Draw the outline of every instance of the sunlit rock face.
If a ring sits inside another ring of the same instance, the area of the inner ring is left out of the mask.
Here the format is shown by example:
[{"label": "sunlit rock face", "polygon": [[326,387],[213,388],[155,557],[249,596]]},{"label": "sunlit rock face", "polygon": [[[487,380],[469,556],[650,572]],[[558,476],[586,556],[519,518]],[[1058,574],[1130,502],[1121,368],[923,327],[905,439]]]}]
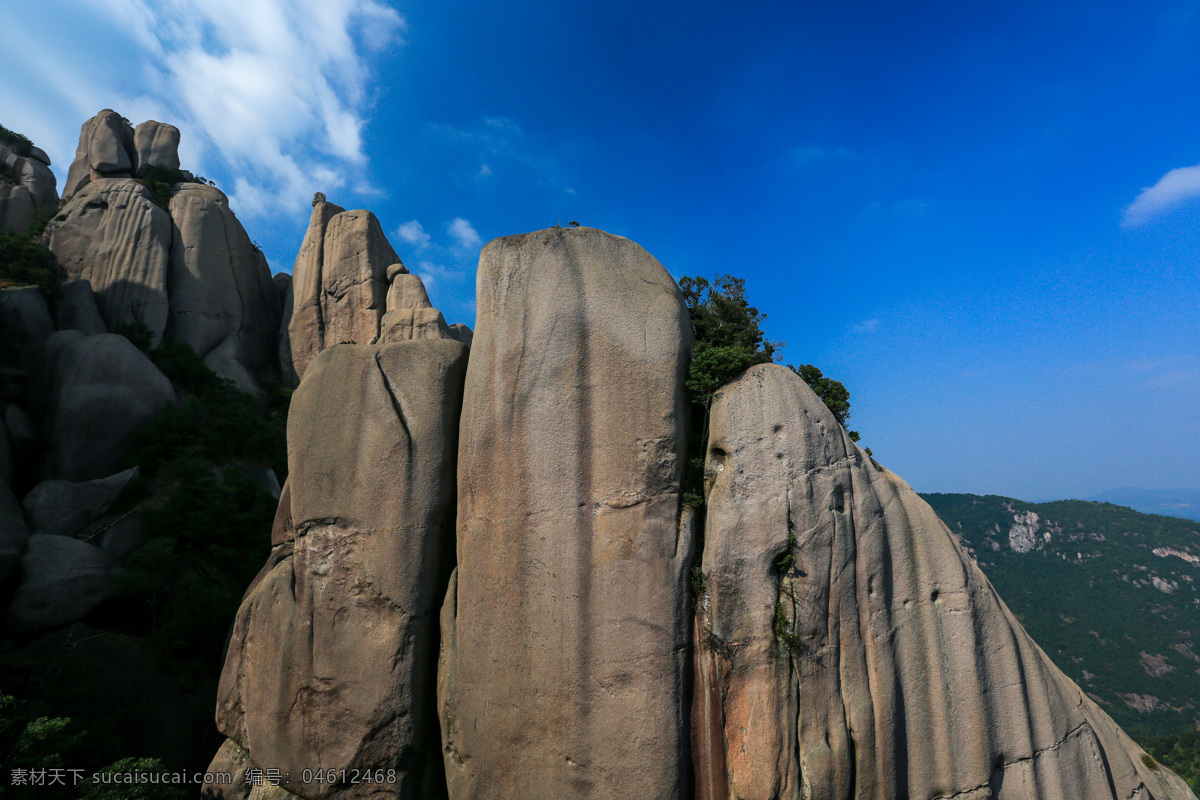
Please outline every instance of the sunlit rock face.
[{"label": "sunlit rock face", "polygon": [[552,229],[492,241],[482,252],[477,281],[477,321],[466,382],[459,453],[458,568],[443,607],[439,699],[449,796],[454,800],[562,800],[569,798],[662,800],[686,797],[689,778],[685,674],[689,599],[685,583],[692,550],[689,528],[680,526],[680,482],[684,441],[684,378],[692,334],[680,292],[662,266],[636,243],[593,229]]},{"label": "sunlit rock face", "polygon": [[[326,349],[314,360],[293,397],[288,427],[289,471],[272,535],[273,553],[246,594],[235,619],[219,689],[217,719],[219,730],[233,742],[216,757],[214,771],[235,751],[260,768],[277,768],[292,775],[290,788],[305,798],[432,800],[444,792],[435,705],[438,612],[453,558],[454,462],[467,348],[452,340],[420,340],[374,346],[344,345]],[[316,767],[383,776],[366,781],[331,781],[315,774]]]},{"label": "sunlit rock face", "polygon": [[1030,639],[933,511],[897,476],[877,465],[852,443],[826,407],[798,376],[776,364],[755,366],[720,391],[712,407],[706,464],[707,518],[695,632],[694,759],[700,800],[775,800],[779,798],[917,798],[1078,800],[1082,798],[1193,798],[1181,780],[1149,759]]},{"label": "sunlit rock face", "polygon": [[373,344],[379,342],[382,317],[387,310],[388,267],[399,264],[402,273],[407,273],[374,215],[365,209],[348,211],[327,201],[319,192],[314,198],[310,222],[293,270],[294,303],[289,329],[293,368],[300,379],[315,356],[327,347],[342,343]]}]

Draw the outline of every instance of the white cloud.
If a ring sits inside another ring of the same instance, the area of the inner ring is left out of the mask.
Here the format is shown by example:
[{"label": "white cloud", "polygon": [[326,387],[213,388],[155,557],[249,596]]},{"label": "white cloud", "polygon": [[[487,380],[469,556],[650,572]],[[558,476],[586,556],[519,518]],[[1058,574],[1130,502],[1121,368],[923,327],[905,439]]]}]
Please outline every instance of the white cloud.
[{"label": "white cloud", "polygon": [[855,333],[862,334],[872,333],[878,330],[880,322],[879,318],[870,318],[862,321],[854,325],[852,329]]},{"label": "white cloud", "polygon": [[403,241],[419,249],[427,247],[431,241],[431,237],[424,229],[420,222],[415,219],[404,223],[399,226],[396,232],[396,236]]},{"label": "white cloud", "polygon": [[[369,109],[370,62],[382,49],[401,43],[406,20],[383,0],[64,0],[56,14],[71,17],[59,26],[41,23],[36,16],[46,14],[44,5],[18,0],[13,13],[34,24],[6,24],[0,32],[0,65],[24,94],[36,90],[58,119],[45,110],[32,116],[33,132],[46,131],[55,123],[77,135],[79,123],[107,105],[137,122],[150,117],[177,125],[182,130],[181,155],[184,168],[219,176],[233,188],[233,202],[241,215],[302,211],[313,191],[362,184],[366,164],[362,136]],[[39,70],[15,51],[27,39],[24,50],[52,53],[53,64]],[[56,169],[72,156],[56,135]],[[38,87],[18,78],[36,70]],[[0,102],[17,90],[0,88]]]},{"label": "white cloud", "polygon": [[447,231],[456,241],[456,246],[463,250],[476,250],[482,245],[482,240],[469,221],[457,216],[452,222],[447,225]]},{"label": "white cloud", "polygon": [[1166,212],[1192,199],[1200,196],[1200,165],[1170,170],[1152,186],[1144,189],[1139,195],[1123,212],[1122,227],[1137,227]]}]

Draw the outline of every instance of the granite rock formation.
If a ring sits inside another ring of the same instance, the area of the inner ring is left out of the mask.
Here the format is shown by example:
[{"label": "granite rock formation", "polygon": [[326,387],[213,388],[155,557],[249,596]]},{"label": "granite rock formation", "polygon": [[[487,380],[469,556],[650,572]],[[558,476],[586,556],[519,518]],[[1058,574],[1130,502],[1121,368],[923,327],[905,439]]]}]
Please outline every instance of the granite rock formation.
[{"label": "granite rock formation", "polygon": [[48,450],[46,461],[48,476],[78,483],[116,474],[135,434],[159,411],[174,400],[174,392],[170,382],[143,353],[122,336],[114,334],[80,335],[60,340],[65,343],[51,355],[45,434]]},{"label": "granite rock formation", "polygon": [[[89,282],[102,324],[110,331],[135,323],[147,326],[155,342],[166,336],[188,343],[210,368],[251,394],[261,394],[260,379],[265,373],[287,368],[280,363],[278,335],[282,305],[265,259],[230,209],[225,193],[179,170],[179,129],[157,121],[145,121],[134,131],[122,117],[107,109],[84,124],[66,193],[71,199],[45,229],[49,245],[69,279]],[[77,288],[63,308],[72,315],[66,326],[94,334],[95,320],[86,312],[87,300]],[[167,198],[156,196],[138,176],[148,166],[162,167],[177,176]]]},{"label": "granite rock formation", "polygon": [[4,173],[11,182],[0,179],[0,230],[11,228],[22,231],[32,224],[36,215],[40,212],[53,210],[58,202],[57,181],[50,167],[50,160],[40,148],[30,147],[28,155],[21,155],[7,144],[0,143],[0,172]]},{"label": "granite rock formation", "polygon": [[[295,776],[291,788],[308,798],[434,798],[442,783],[433,694],[437,646],[437,616],[453,554],[454,480],[456,434],[468,348],[450,339],[328,347],[313,361],[293,397],[288,432],[290,474],[280,502],[270,559],[244,598],[234,626],[218,696],[217,727],[258,765],[283,769]],[[300,779],[315,766],[340,770],[393,770],[389,786]]]},{"label": "granite rock formation", "polygon": [[664,268],[639,245],[595,229],[553,229],[495,240],[483,249],[477,279],[478,325],[467,374],[459,451],[458,566],[443,608],[439,700],[449,795],[452,800],[558,800],[562,798],[684,798],[688,781],[686,671],[689,596],[686,586],[692,555],[691,526],[680,524],[680,489],[685,433],[684,376],[693,336],[680,291]]},{"label": "granite rock formation", "polygon": [[90,283],[101,316],[109,331],[131,324],[144,324],[157,340],[165,330],[169,314],[167,290],[172,236],[172,222],[168,213],[157,205],[149,189],[133,178],[97,178],[75,193],[46,229],[49,246],[69,280],[82,279]]},{"label": "granite rock formation", "polygon": [[380,325],[387,307],[388,267],[399,264],[400,272],[406,272],[375,216],[366,210],[349,211],[326,201],[323,194],[317,193],[314,197],[310,222],[293,270],[294,304],[289,329],[293,368],[300,379],[317,354],[327,347],[342,343],[373,344],[380,341]]},{"label": "granite rock formation", "polygon": [[381,320],[380,340],[384,342],[403,341],[414,339],[445,339],[454,338],[440,311],[432,306],[420,276],[408,273],[402,264],[395,264],[387,269],[387,279],[390,283],[386,301],[386,311]]},{"label": "granite rock formation", "polygon": [[1034,644],[931,509],[898,477],[871,461],[848,437],[831,413],[797,375],[778,365],[755,366],[719,392],[712,408],[706,462],[707,518],[695,634],[694,751],[698,800],[773,800],[777,798],[955,798],[959,800],[1189,798],[1193,795],[1177,777],[1155,764]]},{"label": "granite rock formation", "polygon": [[189,344],[217,374],[232,378],[244,392],[259,392],[255,378],[276,363],[278,349],[279,309],[278,294],[264,257],[230,210],[226,196],[218,188],[198,183],[180,184],[170,201],[170,218],[174,225],[168,279],[169,315],[164,334]]},{"label": "granite rock formation", "polygon": [[75,156],[70,166],[67,180],[63,188],[63,197],[70,197],[90,181],[103,177],[132,177],[135,171],[136,152],[134,142],[135,131],[128,121],[111,109],[105,109],[84,123]]}]

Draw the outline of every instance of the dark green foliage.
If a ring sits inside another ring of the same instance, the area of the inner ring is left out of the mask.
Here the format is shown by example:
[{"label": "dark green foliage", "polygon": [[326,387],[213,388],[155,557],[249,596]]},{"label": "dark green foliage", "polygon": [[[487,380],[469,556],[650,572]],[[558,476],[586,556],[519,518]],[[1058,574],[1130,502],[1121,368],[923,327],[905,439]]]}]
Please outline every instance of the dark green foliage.
[{"label": "dark green foliage", "polygon": [[775,349],[780,345],[765,338],[760,325],[767,316],[748,304],[744,280],[730,275],[718,275],[712,284],[703,277],[683,277],[679,282],[695,332],[695,352],[686,383],[693,402],[707,409],[716,390],[754,364],[773,362]]},{"label": "dark green foliage", "polygon": [[[823,375],[820,369],[809,363],[798,367],[788,364],[789,369],[802,378],[805,382],[832,412],[840,425],[845,427],[850,414],[850,394],[844,385],[839,381],[834,380]],[[857,442],[856,434],[850,438]]]},{"label": "dark green foliage", "polygon": [[[0,752],[4,757],[4,774],[0,789],[0,799],[9,800],[180,800],[188,796],[182,786],[157,783],[114,784],[90,781],[94,773],[166,773],[169,769],[158,759],[125,757],[103,767],[107,743],[99,742],[70,718],[39,715],[37,704],[0,692]],[[46,771],[39,785],[31,785],[14,777],[12,770],[33,770]]]},{"label": "dark green foliage", "polygon": [[210,181],[182,170],[154,164],[147,164],[140,167],[137,174],[138,180],[150,190],[155,203],[165,210],[169,210],[169,204],[174,191],[174,186],[180,183],[196,183],[212,185]]},{"label": "dark green foliage", "polygon": [[[167,338],[147,355],[171,381],[183,402],[166,407],[136,437],[128,461],[141,467],[144,488],[153,494],[146,510],[147,542],[128,560],[121,589],[128,595],[141,598],[153,640],[167,657],[179,663],[194,659],[207,672],[218,666],[228,626],[243,591],[265,558],[276,502],[262,486],[242,474],[240,465],[262,464],[271,467],[281,479],[286,475],[286,400],[279,411],[265,410],[262,403],[211,371],[187,344]],[[143,347],[149,342],[148,332],[135,325],[128,333]]]},{"label": "dark green foliage", "polygon": [[[106,783],[101,777],[93,783],[89,775],[89,781],[81,785],[81,800],[181,800],[189,795],[189,791],[180,785],[147,782],[127,783]],[[117,774],[124,776],[132,774],[149,776],[157,774],[161,777],[168,772],[166,765],[158,759],[126,757],[99,771],[102,775]],[[178,777],[178,774],[170,774],[166,777]],[[192,785],[191,792],[195,791],[196,787]],[[122,777],[123,782],[130,779]]]},{"label": "dark green foliage", "polygon": [[[1113,504],[1071,500],[1037,504],[1002,497],[961,494],[922,494],[960,540],[1025,628],[1055,663],[1131,735],[1146,736],[1178,732],[1195,727],[1200,711],[1200,590],[1200,569],[1177,554],[1200,556],[1200,526],[1190,520],[1139,513]],[[1017,552],[1010,537],[1017,514],[1037,513],[1038,526],[1029,552]],[[1136,696],[1155,698],[1156,707],[1136,710]]]},{"label": "dark green foliage", "polygon": [[24,231],[18,232],[11,229],[0,230],[0,287],[8,285],[36,285],[47,295],[56,295],[60,289],[59,270],[55,256],[39,237],[44,226],[36,223]]},{"label": "dark green foliage", "polygon": [[1179,734],[1150,737],[1140,742],[1144,749],[1156,760],[1183,778],[1194,791],[1200,792],[1200,730],[1192,730]]},{"label": "dark green foliage", "polygon": [[10,184],[16,185],[18,181],[17,177],[10,166],[6,162],[0,161],[0,179]]},{"label": "dark green foliage", "polygon": [[0,125],[0,142],[8,146],[19,156],[25,157],[30,155],[33,144],[31,140],[22,134],[12,131]]}]

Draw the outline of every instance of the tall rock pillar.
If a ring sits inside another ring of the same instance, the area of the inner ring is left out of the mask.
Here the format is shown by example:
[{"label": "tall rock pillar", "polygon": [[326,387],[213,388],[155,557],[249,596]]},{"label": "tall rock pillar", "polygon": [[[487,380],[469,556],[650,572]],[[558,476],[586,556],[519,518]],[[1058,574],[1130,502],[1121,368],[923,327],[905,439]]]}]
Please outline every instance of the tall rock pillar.
[{"label": "tall rock pillar", "polygon": [[443,607],[439,699],[448,787],[452,800],[665,800],[684,797],[689,779],[685,699],[689,570],[692,545],[689,526],[680,524],[680,484],[685,436],[684,380],[692,333],[680,291],[664,268],[638,244],[594,229],[549,229],[495,240],[482,251],[477,280],[478,323],[467,373],[459,453],[458,567]]}]

